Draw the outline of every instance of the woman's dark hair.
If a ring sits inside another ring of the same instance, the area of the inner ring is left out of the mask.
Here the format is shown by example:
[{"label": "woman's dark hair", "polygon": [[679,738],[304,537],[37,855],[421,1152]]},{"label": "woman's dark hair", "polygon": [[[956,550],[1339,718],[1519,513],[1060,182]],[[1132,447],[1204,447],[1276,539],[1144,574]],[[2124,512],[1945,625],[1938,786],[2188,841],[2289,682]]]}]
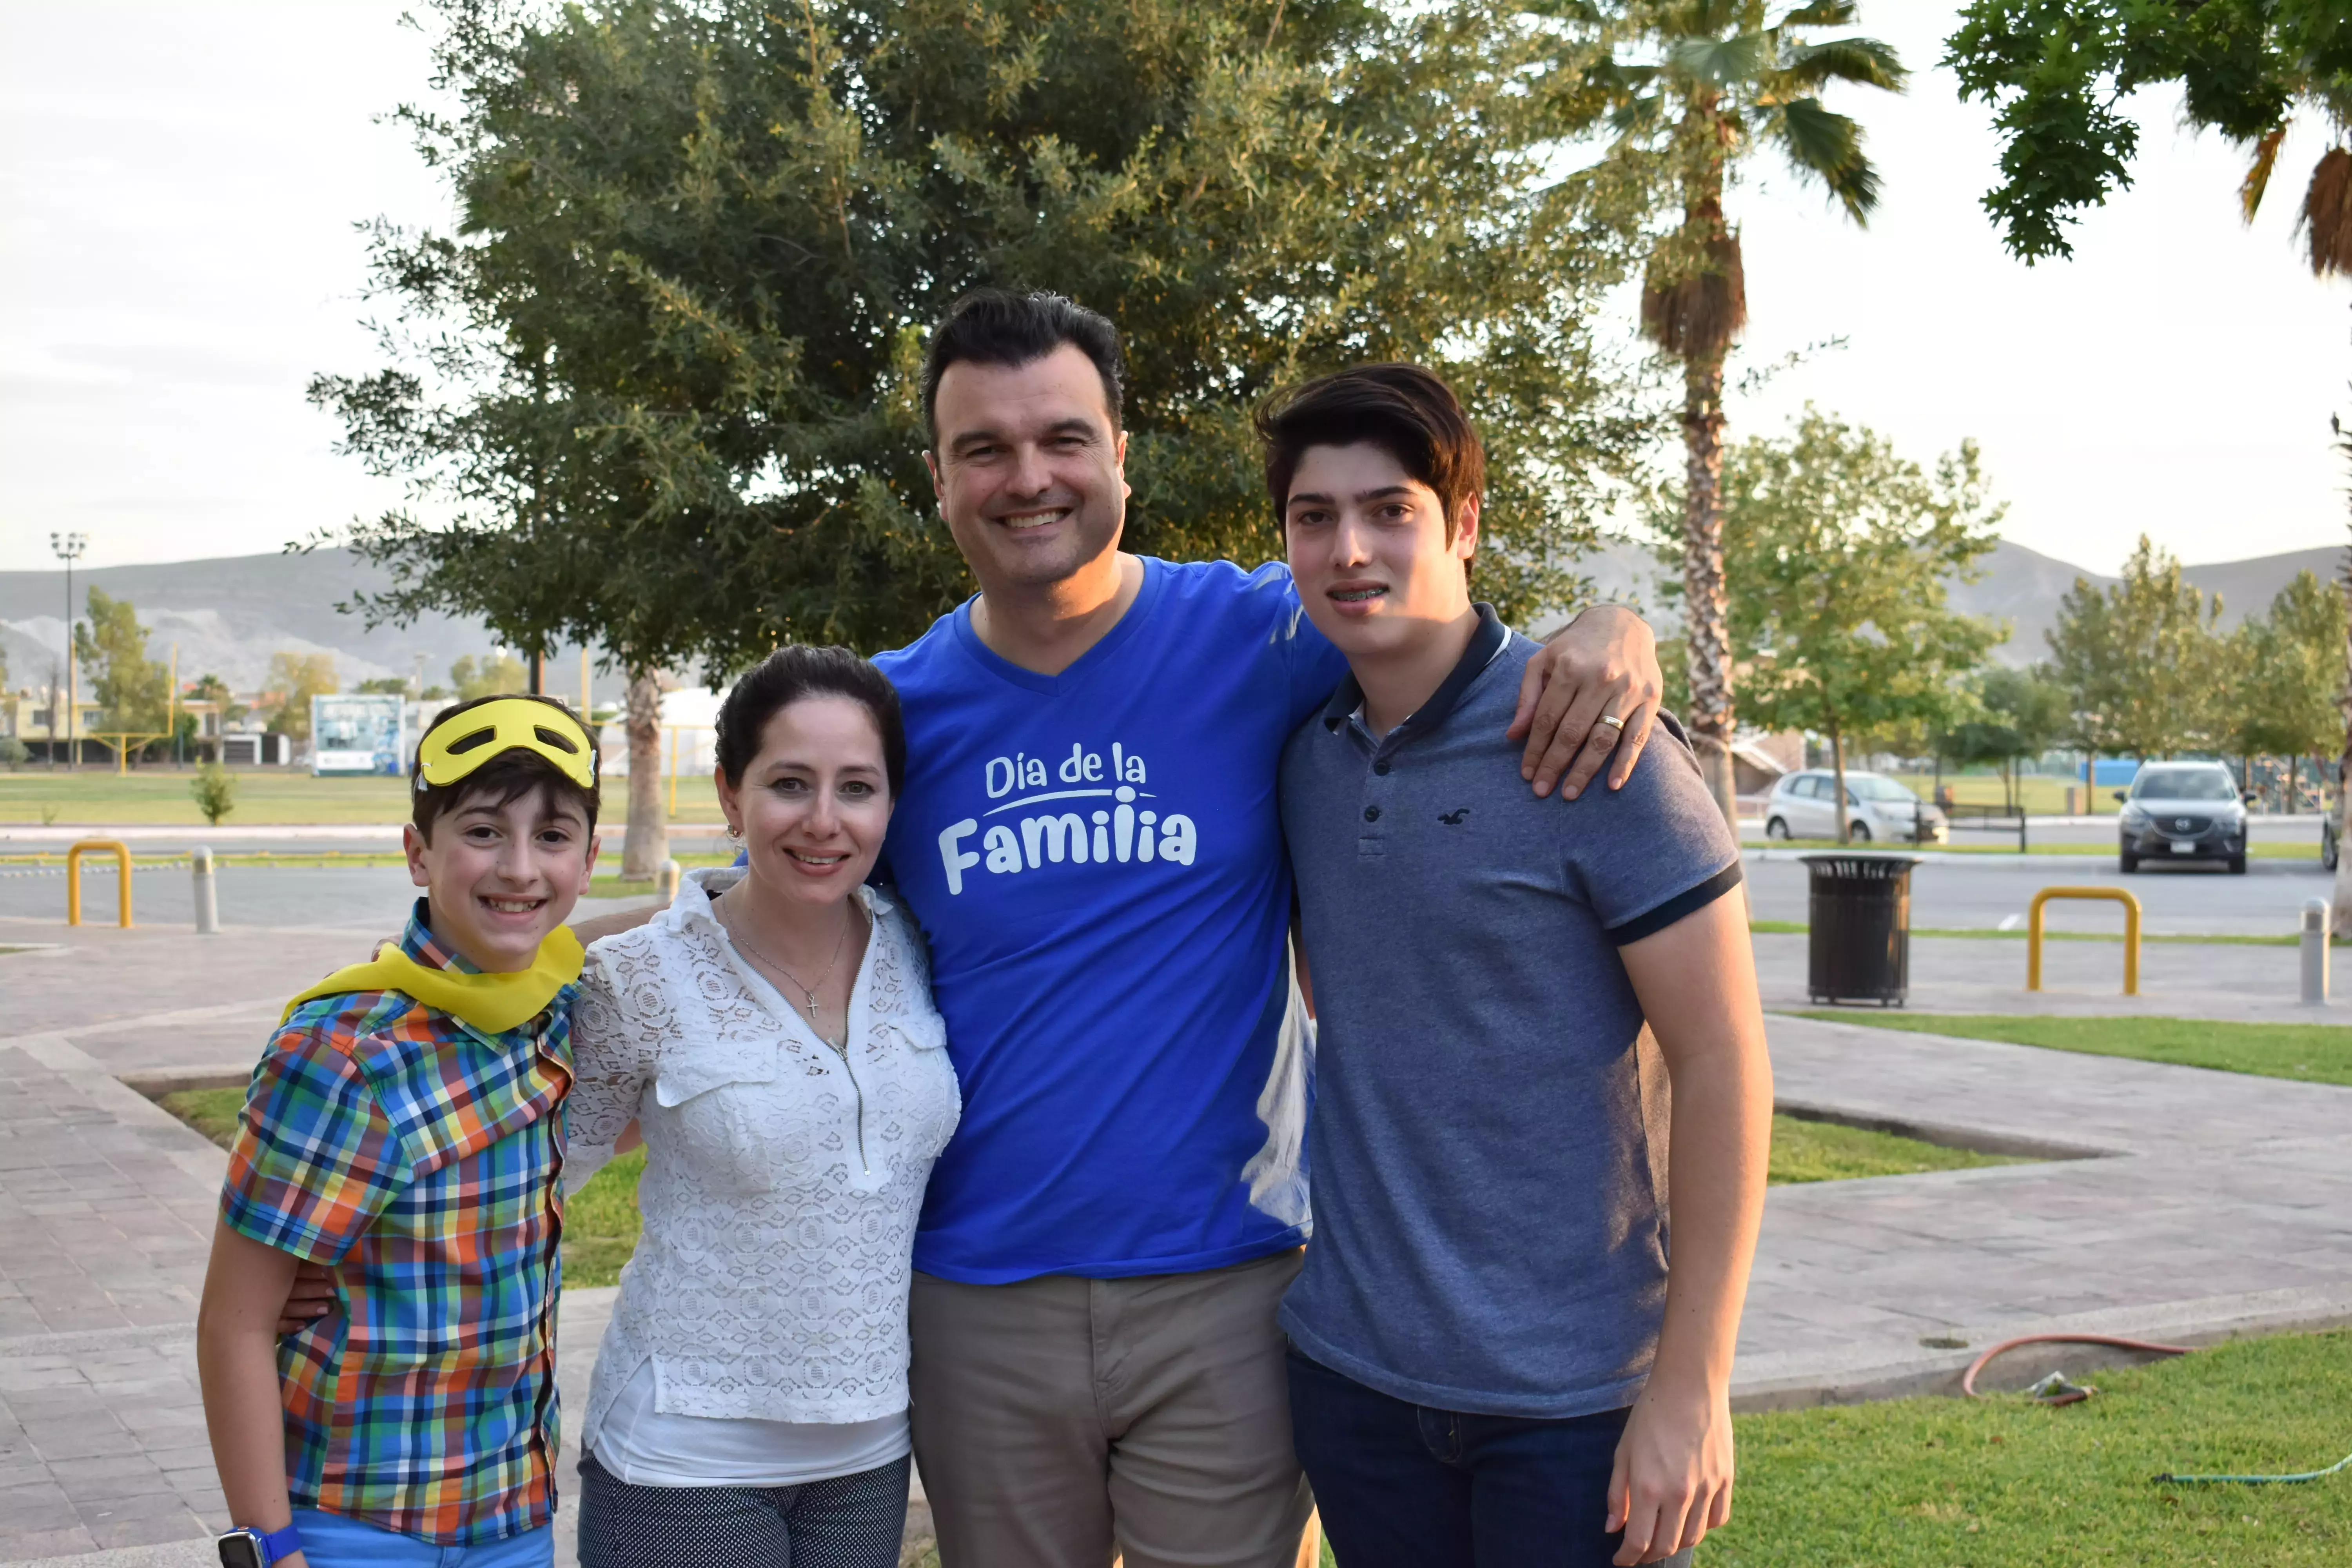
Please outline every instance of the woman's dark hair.
[{"label": "woman's dark hair", "polygon": [[907,747],[898,696],[889,679],[872,664],[847,647],[793,644],[780,647],[736,680],[721,704],[716,721],[716,763],[730,787],[738,786],[759,751],[765,726],[776,714],[795,702],[810,697],[840,696],[866,708],[881,740],[887,782],[893,802],[902,792]]},{"label": "woman's dark hair", "polygon": [[933,331],[926,353],[921,382],[923,414],[930,444],[937,448],[936,399],[944,371],[959,361],[1018,368],[1044,358],[1066,342],[1078,347],[1100,375],[1113,431],[1121,428],[1124,364],[1118,331],[1108,319],[1056,293],[1039,291],[1022,294],[985,288],[964,295]]},{"label": "woman's dark hair", "polygon": [[[449,785],[435,786],[424,782],[421,737],[410,772],[413,824],[429,846],[436,820],[464,803],[485,796],[494,807],[502,807],[537,790],[551,810],[568,799],[583,813],[587,828],[593,833],[599,816],[600,793],[581,786],[549,760],[527,749],[509,749]],[[527,693],[499,693],[452,704],[425,727],[426,735],[446,726],[470,710],[492,702],[520,699],[550,705],[582,725],[593,747],[596,731],[557,699]],[[558,732],[541,730],[541,737],[570,750],[570,742]]]},{"label": "woman's dark hair", "polygon": [[1286,514],[1295,472],[1307,447],[1372,443],[1389,453],[1411,476],[1433,489],[1444,507],[1447,542],[1454,539],[1464,502],[1483,495],[1486,468],[1482,443],[1454,393],[1439,377],[1421,367],[1399,363],[1360,365],[1308,383],[1257,414],[1254,422],[1265,447],[1265,481],[1279,522]]}]

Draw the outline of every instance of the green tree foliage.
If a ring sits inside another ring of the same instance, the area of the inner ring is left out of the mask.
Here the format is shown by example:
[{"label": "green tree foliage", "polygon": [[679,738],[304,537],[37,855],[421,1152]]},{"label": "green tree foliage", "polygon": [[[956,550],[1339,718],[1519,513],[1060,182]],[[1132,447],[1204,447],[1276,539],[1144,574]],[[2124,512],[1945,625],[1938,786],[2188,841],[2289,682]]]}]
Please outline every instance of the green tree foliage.
[{"label": "green tree foliage", "polygon": [[1857,7],[1844,0],[1799,5],[1773,22],[1762,0],[1635,0],[1625,6],[1618,26],[1647,58],[1643,62],[1612,62],[1603,80],[1614,90],[1612,162],[1666,192],[1682,216],[1646,258],[1641,309],[1643,332],[1685,367],[1682,567],[1689,727],[1726,816],[1736,815],[1730,755],[1737,718],[1727,597],[1739,591],[1727,577],[1722,501],[1725,359],[1745,322],[1744,263],[1738,231],[1728,222],[1723,200],[1735,162],[1762,147],[1772,146],[1799,176],[1826,187],[1857,225],[1865,222],[1877,199],[1878,178],[1856,121],[1824,107],[1820,93],[1838,82],[1900,91],[1907,76],[1891,47],[1865,37],[1809,39],[1809,28],[1850,25]]},{"label": "green tree foliage", "polygon": [[2017,762],[2039,756],[2063,742],[2069,734],[2070,714],[2066,690],[2049,678],[2045,668],[2020,669],[1996,665],[1982,670],[1969,695],[1973,699],[1958,722],[1941,733],[1937,743],[1939,753],[1963,767],[1989,764],[2000,767],[2004,784],[2004,801],[2014,806],[2016,800],[2014,768]]},{"label": "green tree foliage", "polygon": [[2217,131],[2246,151],[2250,166],[2239,191],[2242,211],[2250,221],[2264,196],[2288,124],[2298,107],[2317,110],[2337,138],[2312,171],[2299,219],[2314,273],[2352,271],[2352,153],[2343,142],[2352,129],[2352,10],[2340,0],[1973,0],[1947,47],[1964,96],[1992,104],[2002,140],[2002,183],[1983,199],[2012,253],[2028,261],[2073,254],[2066,230],[2082,208],[2102,205],[2112,189],[2127,185],[2139,135],[2121,100],[2143,86],[2179,83],[2188,124]]},{"label": "green tree foliage", "polygon": [[310,738],[311,697],[338,691],[340,685],[331,653],[304,655],[283,650],[272,657],[267,681],[268,690],[277,696],[278,707],[268,726],[269,732],[286,734],[299,742]]},{"label": "green tree foliage", "polygon": [[2080,577],[2062,602],[2059,622],[2046,636],[2053,654],[2050,677],[2068,694],[2070,741],[2096,754],[2161,758],[2210,742],[2211,693],[2221,685],[2222,646],[2215,627],[2222,605],[2183,581],[2179,563],[2142,536],[2118,583],[2103,591]]},{"label": "green tree foliage", "polygon": [[353,689],[362,694],[404,695],[409,691],[410,683],[407,679],[398,677],[382,677],[364,679]]},{"label": "green tree foliage", "polygon": [[139,624],[131,603],[113,598],[93,585],[88,592],[88,622],[76,621],[73,631],[76,661],[92,678],[91,695],[105,711],[108,722],[117,730],[159,733],[166,728],[170,678],[164,664],[146,657],[148,629]]},{"label": "green tree foliage", "polygon": [[1599,26],[1533,16],[1501,0],[1388,7],[1353,0],[821,0],[782,8],[740,0],[607,0],[524,14],[484,0],[445,0],[437,63],[454,108],[404,115],[457,202],[453,233],[374,232],[373,294],[385,309],[384,370],[315,381],[312,397],[343,422],[348,450],[448,510],[446,524],[404,510],[360,525],[350,542],[394,572],[394,588],[362,606],[378,619],[439,608],[481,616],[520,648],[583,639],[613,648],[632,675],[703,657],[723,671],[790,637],[877,647],[907,640],[969,589],[961,562],[932,509],[916,376],[922,335],[956,298],[977,284],[1055,288],[1113,317],[1129,338],[1129,547],[1181,558],[1279,554],[1246,420],[1254,400],[1302,377],[1364,358],[1434,361],[1464,394],[1493,451],[1480,589],[1517,616],[1566,598],[1601,474],[1633,458],[1647,427],[1587,330],[1604,291],[1629,270],[1642,195],[1628,177],[1558,178],[1558,138],[1601,111]]},{"label": "green tree foliage", "polygon": [[2291,774],[2299,760],[2331,755],[2340,745],[2345,725],[2347,609],[2342,589],[2305,570],[2275,596],[2265,615],[2244,621],[2231,638],[2239,678],[2223,686],[2214,727],[2231,750],[2242,754],[2287,757]]},{"label": "green tree foliage", "polygon": [[1763,727],[1809,729],[1829,739],[1842,799],[1846,742],[1856,735],[1915,725],[1930,730],[1946,725],[1963,700],[1958,685],[2003,634],[2000,625],[1948,609],[1946,583],[1973,578],[1975,560],[1992,548],[2001,508],[1989,502],[1974,442],[1940,459],[1932,477],[1896,454],[1885,437],[1809,407],[1785,439],[1755,437],[1728,449],[1723,469],[1724,544],[1733,646],[1740,663],[1743,701]]},{"label": "green tree foliage", "polygon": [[451,666],[450,676],[457,700],[467,700],[485,696],[525,691],[529,674],[523,663],[509,654],[502,653],[477,659],[471,656],[461,657]]},{"label": "green tree foliage", "polygon": [[236,703],[226,683],[217,674],[206,673],[190,686],[185,695],[192,700],[214,701],[221,705],[221,719],[225,723],[244,718],[249,710],[244,705]]}]

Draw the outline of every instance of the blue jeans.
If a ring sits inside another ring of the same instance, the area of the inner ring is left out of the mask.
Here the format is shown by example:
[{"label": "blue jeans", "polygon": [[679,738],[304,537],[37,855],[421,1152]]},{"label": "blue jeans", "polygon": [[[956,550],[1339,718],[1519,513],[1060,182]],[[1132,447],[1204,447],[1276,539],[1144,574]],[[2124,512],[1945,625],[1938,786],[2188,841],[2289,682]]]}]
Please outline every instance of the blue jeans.
[{"label": "blue jeans", "polygon": [[[1335,1558],[1346,1568],[1603,1568],[1613,1561],[1621,1534],[1603,1531],[1613,1458],[1629,1412],[1622,1409],[1568,1419],[1536,1419],[1452,1412],[1416,1405],[1370,1388],[1292,1349],[1286,1357],[1294,1439]],[[1687,1552],[1663,1561],[1672,1568],[1688,1568]]]},{"label": "blue jeans", "polygon": [[441,1546],[343,1516],[299,1507],[292,1511],[310,1568],[552,1568],[554,1531],[551,1526],[473,1546]]}]

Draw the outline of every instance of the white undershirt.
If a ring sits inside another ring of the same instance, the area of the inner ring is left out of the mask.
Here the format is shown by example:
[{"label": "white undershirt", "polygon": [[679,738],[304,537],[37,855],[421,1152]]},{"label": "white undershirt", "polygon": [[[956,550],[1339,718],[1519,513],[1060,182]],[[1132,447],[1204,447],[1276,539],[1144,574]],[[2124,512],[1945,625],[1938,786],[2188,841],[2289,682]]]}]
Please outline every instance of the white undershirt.
[{"label": "white undershirt", "polygon": [[616,1395],[586,1445],[603,1468],[625,1484],[650,1487],[791,1487],[855,1474],[889,1463],[911,1452],[910,1433],[907,1412],[867,1421],[831,1424],[665,1414],[657,1410],[657,1374],[654,1360],[647,1356]]}]

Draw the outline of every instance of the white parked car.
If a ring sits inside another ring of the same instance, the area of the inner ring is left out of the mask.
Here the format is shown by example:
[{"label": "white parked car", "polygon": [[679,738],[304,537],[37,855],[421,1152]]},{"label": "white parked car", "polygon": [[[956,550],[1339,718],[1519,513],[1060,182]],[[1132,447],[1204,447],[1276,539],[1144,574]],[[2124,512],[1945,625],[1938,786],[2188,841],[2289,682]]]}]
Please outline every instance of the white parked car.
[{"label": "white parked car", "polygon": [[[1880,773],[1847,771],[1845,810],[1852,842],[1940,843],[1948,837],[1948,826],[1943,813],[1899,783]],[[1782,775],[1766,799],[1764,810],[1767,837],[1780,841],[1792,838],[1833,839],[1838,837],[1838,814],[1833,804],[1835,775],[1831,770],[1806,770]]]}]

